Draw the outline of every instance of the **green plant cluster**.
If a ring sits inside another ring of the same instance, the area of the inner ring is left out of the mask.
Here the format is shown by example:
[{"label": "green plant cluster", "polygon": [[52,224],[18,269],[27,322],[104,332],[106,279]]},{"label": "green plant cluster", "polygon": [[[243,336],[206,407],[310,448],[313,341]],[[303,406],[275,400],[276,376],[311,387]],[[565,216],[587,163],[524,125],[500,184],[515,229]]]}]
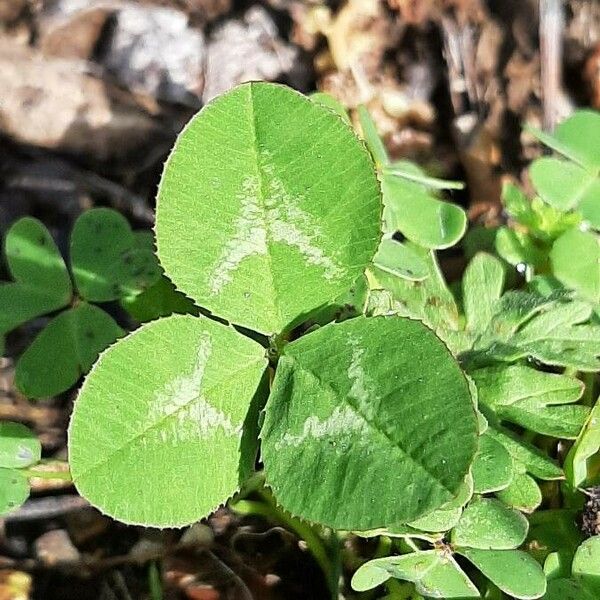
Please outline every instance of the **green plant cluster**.
[{"label": "green plant cluster", "polygon": [[[462,184],[433,178],[412,163],[390,161],[367,110],[358,109],[362,141],[357,137],[343,108],[322,93],[308,99],[282,86],[253,82],[238,87],[210,103],[186,126],[166,164],[158,195],[155,234],[159,267],[150,251],[151,239],[124,229],[105,235],[92,229],[119,219],[105,208],[85,213],[75,225],[71,242],[71,271],[78,298],[72,307],[55,317],[19,360],[17,379],[35,381],[42,367],[26,354],[47,354],[61,336],[78,351],[71,376],[55,388],[33,396],[65,390],[97,359],[79,391],[69,429],[69,464],[77,490],[102,512],[127,523],[166,527],[190,525],[227,501],[237,511],[261,513],[279,520],[302,535],[327,576],[333,598],[337,598],[342,564],[353,563],[352,588],[365,600],[384,588],[388,598],[593,598],[598,595],[599,536],[585,540],[577,520],[586,500],[585,490],[600,484],[600,404],[596,403],[600,350],[598,233],[599,225],[600,115],[582,110],[559,126],[553,136],[532,131],[563,158],[544,157],[531,164],[530,177],[538,196],[530,200],[514,185],[503,191],[507,225],[494,232],[495,252],[475,251],[457,289],[450,290],[435,253],[458,243],[466,232],[466,213],[441,194]],[[49,235],[32,218],[18,222],[7,235],[6,256],[15,282],[0,287],[0,298],[15,308],[0,314],[0,333],[72,303],[72,280]],[[115,329],[81,359],[81,327],[73,316],[49,344],[39,342],[56,321],[84,307],[112,317],[92,304],[117,300],[139,321],[150,321],[123,338]],[[371,560],[345,555],[342,540],[349,535],[379,540]]]}]

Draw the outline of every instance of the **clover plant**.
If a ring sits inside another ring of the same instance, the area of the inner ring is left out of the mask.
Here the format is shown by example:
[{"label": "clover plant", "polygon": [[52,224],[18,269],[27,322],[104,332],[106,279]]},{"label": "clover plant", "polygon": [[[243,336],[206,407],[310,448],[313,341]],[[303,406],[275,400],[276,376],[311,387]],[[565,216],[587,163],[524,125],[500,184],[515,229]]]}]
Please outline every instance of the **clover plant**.
[{"label": "clover plant", "polygon": [[163,276],[153,251],[152,235],[144,231],[133,232],[125,217],[110,208],[96,208],[85,212],[75,221],[70,242],[70,270],[66,265],[51,235],[41,222],[31,217],[22,218],[12,225],[5,238],[5,253],[8,269],[15,282],[0,283],[0,338],[16,327],[39,316],[51,314],[52,318],[19,359],[16,366],[16,385],[26,395],[33,398],[55,395],[72,387],[83,373],[87,373],[101,351],[125,333],[109,313],[97,306],[118,300],[136,320],[145,321],[173,312],[193,312],[193,305],[182,295],[177,293]]},{"label": "clover plant", "polygon": [[[438,264],[437,251],[457,244],[466,231],[466,212],[440,195],[462,184],[433,178],[411,162],[391,160],[366,109],[358,108],[359,139],[344,108],[323,93],[307,98],[281,85],[248,82],[205,105],[181,133],[164,169],[157,200],[155,238],[132,232],[123,218],[105,209],[90,210],[76,222],[71,241],[71,276],[47,231],[34,219],[19,220],[7,234],[6,255],[14,282],[0,286],[0,334],[38,315],[59,312],[17,363],[17,381],[31,397],[66,389],[99,357],[85,379],[75,403],[68,434],[70,475],[79,492],[101,511],[126,523],[158,527],[182,527],[206,516],[227,501],[237,512],[262,514],[286,524],[304,538],[325,573],[333,599],[339,597],[341,538],[351,535],[379,540],[371,560],[354,560],[353,589],[367,599],[381,585],[390,598],[595,598],[598,594],[598,535],[584,541],[584,532],[595,534],[600,476],[600,412],[596,374],[600,369],[600,272],[598,268],[600,117],[591,111],[578,112],[551,134],[531,131],[564,158],[538,158],[529,171],[537,196],[531,200],[514,184],[503,190],[507,225],[495,233],[496,254],[475,251],[458,287],[450,288]],[[7,424],[0,431],[1,512],[17,506],[26,496],[29,467],[39,460],[39,443],[19,425]],[[45,369],[40,359],[58,348],[68,376],[58,384],[23,384]],[[126,336],[108,314],[93,304],[118,301],[142,326]],[[525,282],[509,272],[516,265]],[[577,515],[587,510],[583,530]]]}]

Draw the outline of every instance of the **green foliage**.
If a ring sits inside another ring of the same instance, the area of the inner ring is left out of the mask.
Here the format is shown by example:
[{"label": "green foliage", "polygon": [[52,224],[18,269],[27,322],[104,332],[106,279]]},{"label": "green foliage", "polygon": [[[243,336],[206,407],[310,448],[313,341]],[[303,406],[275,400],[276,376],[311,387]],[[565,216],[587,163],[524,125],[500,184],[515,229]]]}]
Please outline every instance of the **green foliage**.
[{"label": "green foliage", "polygon": [[179,138],[167,162],[158,194],[156,225],[158,256],[171,281],[200,305],[229,321],[265,334],[279,333],[304,320],[309,314],[348,290],[372,258],[378,245],[381,208],[378,185],[368,152],[356,139],[349,125],[328,109],[281,85],[244,84],[212,102],[193,118]]},{"label": "green foliage", "polygon": [[[458,366],[440,341],[419,322],[393,317],[359,318],[339,324],[328,325],[288,345],[280,359],[267,408],[262,435],[262,452],[267,480],[281,505],[291,512],[338,529],[369,529],[413,520],[450,500],[458,493],[474,454],[476,441],[476,421],[467,383]],[[415,490],[410,494],[398,496],[397,489]]]},{"label": "green foliage", "polygon": [[[28,217],[18,220],[8,231],[5,242],[6,262],[15,283],[0,283],[0,336],[31,319],[70,307],[54,316],[18,360],[16,367],[16,384],[23,393],[32,398],[40,398],[57,394],[69,389],[90,369],[100,352],[125,333],[109,313],[87,302],[104,302],[121,299],[126,307],[132,305],[132,312],[144,317],[155,318],[157,302],[136,300],[146,289],[158,284],[162,273],[153,252],[152,237],[143,232],[133,232],[123,216],[111,209],[97,208],[83,213],[76,221],[71,236],[70,259],[71,275],[47,228],[37,220]],[[162,306],[169,306],[168,295],[162,292]]]},{"label": "green foliage", "polygon": [[[124,217],[105,208],[85,212],[73,227],[68,268],[45,227],[29,217],[14,224],[5,239],[7,266],[14,281],[0,286],[0,337],[30,319],[50,314],[51,320],[17,362],[17,385],[32,397],[60,393],[89,371],[76,401],[69,429],[69,458],[74,485],[94,506],[125,523],[174,528],[197,521],[226,501],[280,521],[302,536],[327,576],[332,598],[337,598],[342,555],[353,545],[341,543],[349,535],[380,539],[376,555],[356,569],[351,586],[362,593],[383,585],[408,597],[521,599],[597,598],[600,552],[597,536],[585,542],[576,522],[585,487],[600,484],[600,412],[596,374],[600,369],[600,278],[598,232],[600,228],[600,116],[581,110],[550,134],[533,132],[563,157],[540,157],[529,169],[536,196],[530,200],[515,184],[504,187],[505,227],[469,238],[468,263],[461,281],[447,284],[435,252],[456,244],[466,231],[465,210],[440,198],[441,191],[461,188],[461,183],[434,178],[412,163],[391,160],[365,108],[357,110],[364,142],[355,136],[344,107],[323,93],[308,99],[280,85],[253,83],[240,86],[205,106],[180,135],[168,160],[159,189],[156,230],[158,264],[149,232],[133,232]],[[10,423],[0,425],[0,514],[26,500],[31,467],[40,461],[40,443],[25,427]],[[152,321],[127,335],[110,315],[124,308],[137,322]]]},{"label": "green foliage", "polygon": [[41,445],[35,434],[22,424],[10,422],[1,422],[0,427],[0,516],[13,511],[25,502],[29,495],[29,486],[27,477],[24,470],[40,461],[41,455]]}]

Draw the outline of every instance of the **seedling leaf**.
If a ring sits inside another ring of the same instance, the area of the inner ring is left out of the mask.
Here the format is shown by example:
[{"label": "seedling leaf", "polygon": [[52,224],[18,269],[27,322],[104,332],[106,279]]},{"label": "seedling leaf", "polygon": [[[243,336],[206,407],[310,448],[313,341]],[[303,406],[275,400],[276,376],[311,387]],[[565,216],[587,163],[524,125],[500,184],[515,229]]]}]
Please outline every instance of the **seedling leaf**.
[{"label": "seedling leaf", "polygon": [[509,486],[513,477],[513,469],[512,458],[504,446],[489,435],[485,433],[479,437],[479,447],[472,468],[474,487],[474,492],[481,494],[501,490]]}]

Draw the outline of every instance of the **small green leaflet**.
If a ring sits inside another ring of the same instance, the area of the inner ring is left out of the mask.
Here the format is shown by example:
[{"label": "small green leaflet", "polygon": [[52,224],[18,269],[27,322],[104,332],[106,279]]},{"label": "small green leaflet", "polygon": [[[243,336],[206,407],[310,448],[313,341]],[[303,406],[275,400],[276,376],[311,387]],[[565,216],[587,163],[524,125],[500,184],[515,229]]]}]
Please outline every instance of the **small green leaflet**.
[{"label": "small green leaflet", "polygon": [[480,402],[488,406],[499,418],[513,422],[535,432],[560,438],[574,439],[578,434],[589,412],[589,408],[579,405],[572,405],[581,397],[584,387],[582,382],[572,377],[541,372],[523,365],[488,367],[470,373],[478,388]]},{"label": "small green leaflet", "polygon": [[105,302],[138,293],[156,282],[160,276],[160,270],[153,252],[152,244],[147,244],[146,237],[136,236],[126,219],[119,212],[106,208],[95,208],[85,212],[77,219],[71,235],[71,261],[74,278],[79,294],[88,301]]},{"label": "small green leaflet", "polygon": [[428,277],[428,265],[419,255],[406,244],[397,241],[386,235],[382,240],[373,261],[374,266],[383,271],[392,275],[413,281],[422,281]]},{"label": "small green leaflet", "polygon": [[68,304],[72,294],[71,280],[64,262],[50,234],[40,221],[26,216],[14,224],[7,233],[5,241],[5,250],[8,267],[15,283],[0,283],[0,335],[35,317],[57,310]]},{"label": "small green leaflet", "polygon": [[566,478],[573,489],[583,486],[588,478],[588,460],[600,452],[600,401],[597,400],[578,436],[574,444],[568,454],[564,465]]},{"label": "small green leaflet", "polygon": [[467,381],[443,343],[420,322],[396,317],[358,317],[339,324],[328,325],[288,345],[279,361],[261,435],[266,480],[285,509],[306,519],[345,530],[366,530],[409,521],[439,507],[455,497],[462,485],[476,449],[477,423]]},{"label": "small green leaflet", "polygon": [[409,239],[427,248],[440,249],[452,246],[463,236],[466,230],[467,220],[464,210],[454,204],[442,201],[434,197],[423,185],[387,172],[383,174],[382,186],[384,209],[384,231],[392,233],[398,230]]},{"label": "small green leaflet", "polygon": [[590,110],[578,110],[569,118],[559,124],[553,134],[549,134],[531,126],[527,127],[528,131],[549,147],[584,167],[587,171],[598,173],[600,169],[600,113]]},{"label": "small green leaflet", "polygon": [[357,570],[352,579],[352,588],[357,591],[366,591],[378,586],[392,577],[413,582],[418,593],[428,597],[452,599],[457,598],[480,598],[480,593],[460,567],[450,553],[437,550],[429,550],[397,556],[393,556],[372,560],[364,564]]},{"label": "small green leaflet", "polygon": [[502,444],[486,433],[479,437],[479,447],[472,468],[472,473],[474,485],[474,492],[481,494],[501,490],[509,486],[513,478],[513,464],[512,457]]},{"label": "small green leaflet", "polygon": [[[565,232],[555,241],[550,253],[550,259],[554,276],[566,287],[574,290],[584,299],[594,303],[600,303],[600,239],[596,234],[574,228]],[[600,194],[597,200],[600,204]]]},{"label": "small green leaflet", "polygon": [[16,366],[16,385],[26,396],[33,398],[40,398],[55,395],[67,389],[76,383],[78,379],[92,367],[100,352],[125,333],[108,314],[96,306],[83,302],[75,307],[59,314],[42,330],[19,359]]},{"label": "small green leaflet", "polygon": [[471,562],[495,585],[511,597],[523,600],[533,600],[543,596],[547,585],[546,578],[538,562],[527,553],[519,550],[496,550],[492,551],[461,547],[457,549],[457,553],[463,555]]},{"label": "small green leaflet", "polygon": [[594,536],[582,542],[575,554],[572,564],[572,575],[570,579],[558,579],[550,581],[548,587],[548,593],[544,598],[548,600],[563,600],[567,598],[574,598],[578,600],[596,600],[600,594],[600,536]]},{"label": "small green leaflet", "polygon": [[239,483],[241,430],[252,399],[267,363],[264,348],[230,328],[205,318],[177,315],[146,324],[104,352],[86,379],[77,399],[69,429],[69,456],[73,480],[79,492],[100,510],[126,523],[163,527],[189,524],[208,514],[235,492]]},{"label": "small green leaflet", "polygon": [[587,207],[600,199],[600,177],[572,162],[552,157],[541,157],[532,163],[529,171],[532,182],[541,198],[550,205],[562,211],[577,209],[582,204]]},{"label": "small green leaflet", "polygon": [[0,422],[0,467],[5,468],[14,469],[25,468],[38,462],[41,457],[41,445],[36,435],[28,428],[20,423],[10,422]]},{"label": "small green leaflet", "polygon": [[501,262],[486,253],[478,253],[469,264],[463,279],[463,302],[467,325],[467,329],[473,332],[479,332],[484,330],[490,325],[503,290],[505,273]]},{"label": "small green leaflet", "polygon": [[371,158],[348,124],[326,107],[282,86],[263,83],[250,83],[239,86],[205,106],[180,135],[166,164],[158,195],[156,225],[158,255],[168,277],[194,301],[233,323],[267,334],[278,333],[350,289],[375,254],[380,238],[381,204],[379,187]]},{"label": "small green leaflet", "polygon": [[504,504],[522,512],[529,513],[533,513],[540,505],[542,501],[542,496],[540,488],[532,477],[526,473],[524,467],[520,467],[521,470],[517,469],[509,486],[497,492],[496,495]]},{"label": "small green leaflet", "polygon": [[15,469],[11,469],[0,467],[0,516],[15,510],[25,502],[29,495],[29,484],[26,478],[21,471]]},{"label": "small green leaflet", "polygon": [[465,508],[458,523],[452,532],[452,543],[457,546],[493,550],[500,550],[515,549],[523,543],[527,535],[528,527],[528,521],[520,512],[510,509],[501,502],[490,498],[482,498],[473,501]]}]

